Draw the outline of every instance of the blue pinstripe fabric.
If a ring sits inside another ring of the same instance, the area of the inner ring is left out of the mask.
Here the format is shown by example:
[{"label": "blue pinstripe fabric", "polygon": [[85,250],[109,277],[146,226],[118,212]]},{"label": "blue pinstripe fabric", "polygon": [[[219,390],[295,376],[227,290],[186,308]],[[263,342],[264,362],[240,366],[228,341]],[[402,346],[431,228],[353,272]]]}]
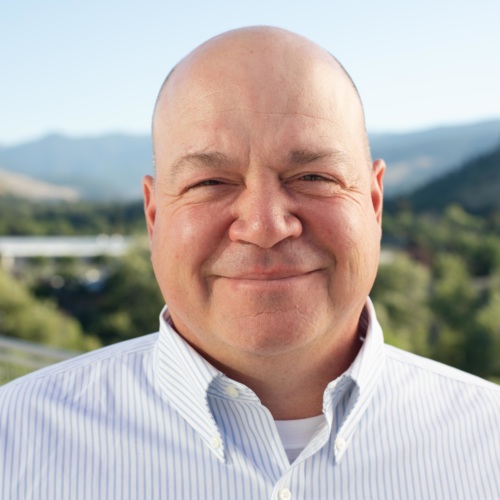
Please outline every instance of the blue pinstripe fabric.
[{"label": "blue pinstripe fabric", "polygon": [[115,345],[48,368],[12,382],[0,389],[0,499],[10,500],[265,499],[440,499],[500,499],[500,388],[472,376],[385,345],[369,301],[370,324],[361,352],[347,372],[329,385],[324,394],[325,421],[294,463],[289,463],[270,413],[250,389],[224,376],[187,345],[162,318],[159,333]]}]

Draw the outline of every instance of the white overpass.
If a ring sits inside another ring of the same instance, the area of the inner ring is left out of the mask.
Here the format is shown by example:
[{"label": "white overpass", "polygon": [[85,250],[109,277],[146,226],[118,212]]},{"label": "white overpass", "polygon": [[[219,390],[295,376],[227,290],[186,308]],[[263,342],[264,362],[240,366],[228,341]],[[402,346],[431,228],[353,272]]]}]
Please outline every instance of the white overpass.
[{"label": "white overpass", "polygon": [[131,243],[131,238],[118,235],[114,235],[110,236],[105,234],[96,236],[77,236],[73,237],[65,236],[14,236],[0,237],[0,262],[1,266],[7,269],[11,269],[15,265],[15,260],[19,258],[48,257],[69,257],[86,258],[95,257],[100,255],[119,256],[123,255],[128,249]]}]

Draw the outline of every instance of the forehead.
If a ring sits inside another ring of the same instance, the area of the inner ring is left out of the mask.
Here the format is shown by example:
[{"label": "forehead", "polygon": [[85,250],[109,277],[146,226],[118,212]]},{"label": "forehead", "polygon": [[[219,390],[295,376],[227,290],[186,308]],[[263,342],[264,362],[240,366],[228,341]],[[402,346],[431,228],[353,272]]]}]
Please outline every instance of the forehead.
[{"label": "forehead", "polygon": [[230,109],[245,108],[264,113],[299,113],[331,119],[339,116],[349,108],[353,117],[360,112],[361,107],[350,80],[331,56],[319,58],[289,57],[289,61],[274,60],[270,56],[265,60],[258,59],[254,61],[239,54],[221,55],[204,58],[202,54],[192,60],[179,64],[164,87],[158,100],[155,118],[163,119],[170,117],[175,120],[196,113],[225,108]]},{"label": "forehead", "polygon": [[157,160],[167,155],[188,153],[205,148],[238,147],[238,140],[246,144],[256,144],[270,148],[292,143],[294,149],[310,149],[317,143],[326,148],[355,142],[363,136],[364,122],[360,104],[347,77],[333,62],[332,57],[308,57],[287,53],[277,54],[273,57],[256,57],[255,53],[233,51],[224,56],[200,54],[176,68],[158,101],[153,132]]},{"label": "forehead", "polygon": [[254,163],[285,170],[287,166],[308,163],[318,157],[357,160],[356,152],[361,153],[363,148],[355,146],[343,127],[339,127],[330,119],[297,112],[262,112],[243,107],[238,108],[210,106],[202,105],[203,110],[193,115],[184,114],[180,116],[178,121],[159,128],[157,140],[157,163],[165,173],[173,174],[170,170],[176,170],[183,158],[189,158],[191,164],[217,167],[242,166]]}]

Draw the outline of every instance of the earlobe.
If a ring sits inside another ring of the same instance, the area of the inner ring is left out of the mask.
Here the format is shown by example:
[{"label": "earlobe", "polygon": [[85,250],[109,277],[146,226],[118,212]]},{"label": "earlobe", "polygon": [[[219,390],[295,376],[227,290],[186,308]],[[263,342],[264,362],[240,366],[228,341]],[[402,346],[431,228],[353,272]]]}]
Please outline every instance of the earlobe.
[{"label": "earlobe", "polygon": [[142,184],[143,188],[144,208],[145,215],[148,233],[150,241],[152,240],[154,226],[156,214],[156,208],[154,190],[154,180],[152,176],[148,175],[143,177]]},{"label": "earlobe", "polygon": [[371,194],[372,202],[377,221],[380,225],[382,220],[383,198],[383,178],[386,168],[386,163],[382,159],[378,159],[373,162],[372,169],[372,177]]}]

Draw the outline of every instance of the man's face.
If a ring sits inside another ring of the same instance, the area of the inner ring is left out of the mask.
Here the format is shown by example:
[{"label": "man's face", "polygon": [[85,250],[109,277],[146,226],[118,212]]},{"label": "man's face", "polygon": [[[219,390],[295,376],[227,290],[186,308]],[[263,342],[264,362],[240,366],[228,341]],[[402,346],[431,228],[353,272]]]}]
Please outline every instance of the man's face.
[{"label": "man's face", "polygon": [[156,177],[154,188],[150,177],[145,179],[146,210],[154,271],[177,330],[191,343],[210,358],[229,365],[241,356],[271,356],[296,351],[310,354],[334,347],[341,335],[354,334],[361,309],[375,277],[379,257],[382,163],[369,166],[364,142],[362,116],[348,79],[326,61],[311,63],[306,73],[300,67],[290,76],[290,64],[249,63],[247,59],[225,57],[210,65],[188,64],[178,69],[158,108],[155,127]]}]

